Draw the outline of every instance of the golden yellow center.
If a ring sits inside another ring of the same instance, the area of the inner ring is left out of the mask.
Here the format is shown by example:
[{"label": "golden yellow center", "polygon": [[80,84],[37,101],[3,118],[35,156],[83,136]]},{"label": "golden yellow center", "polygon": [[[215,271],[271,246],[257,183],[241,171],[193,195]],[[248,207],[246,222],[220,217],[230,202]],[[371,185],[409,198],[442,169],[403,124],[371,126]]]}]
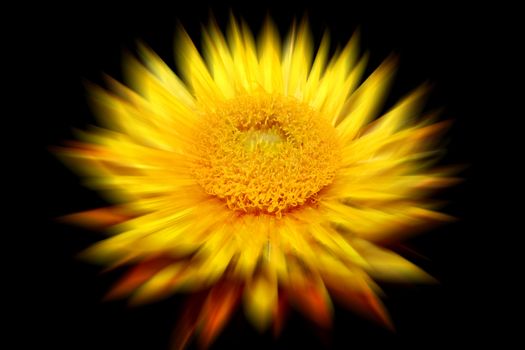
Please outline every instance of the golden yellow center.
[{"label": "golden yellow center", "polygon": [[320,190],[332,182],[340,163],[340,154],[334,128],[314,110],[304,103],[289,97],[260,94],[256,96],[243,96],[230,100],[219,106],[216,110],[205,115],[196,136],[197,152],[197,159],[192,170],[198,182],[208,194],[213,195],[224,200],[230,209],[254,213],[266,213],[280,215],[284,212],[305,204],[314,202]]}]

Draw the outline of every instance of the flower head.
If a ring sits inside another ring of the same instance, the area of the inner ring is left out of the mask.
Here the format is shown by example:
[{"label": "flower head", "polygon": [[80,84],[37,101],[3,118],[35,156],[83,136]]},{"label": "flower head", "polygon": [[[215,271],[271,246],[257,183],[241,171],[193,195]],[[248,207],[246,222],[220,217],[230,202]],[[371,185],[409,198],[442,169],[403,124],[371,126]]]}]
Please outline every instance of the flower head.
[{"label": "flower head", "polygon": [[407,260],[380,245],[429,222],[447,218],[433,210],[425,198],[430,190],[450,183],[449,172],[429,167],[435,153],[433,140],[446,124],[419,117],[426,87],[418,88],[381,116],[382,107],[395,67],[395,59],[388,59],[361,83],[367,56],[360,57],[356,38],[331,58],[326,36],[315,53],[306,22],[294,28],[283,45],[273,24],[269,21],[256,41],[247,27],[233,19],[226,37],[215,23],[204,30],[204,59],[183,30],[176,49],[182,80],[153,52],[141,44],[139,58],[127,57],[128,87],[111,79],[109,89],[91,87],[91,97],[103,127],[82,134],[83,141],[74,143],[60,152],[88,177],[90,185],[108,195],[116,206],[71,215],[75,220],[107,229],[112,235],[88,250],[89,257],[111,265],[130,264],[135,265],[110,293],[113,297],[130,295],[133,302],[151,301],[178,292],[205,291],[206,297],[196,304],[195,317],[184,317],[179,328],[181,347],[197,328],[205,346],[217,335],[238,303],[242,301],[247,317],[260,329],[281,327],[286,307],[290,303],[322,327],[330,324],[333,297],[388,324],[388,318],[375,292],[378,288],[372,278],[400,281],[428,281],[432,278]]}]

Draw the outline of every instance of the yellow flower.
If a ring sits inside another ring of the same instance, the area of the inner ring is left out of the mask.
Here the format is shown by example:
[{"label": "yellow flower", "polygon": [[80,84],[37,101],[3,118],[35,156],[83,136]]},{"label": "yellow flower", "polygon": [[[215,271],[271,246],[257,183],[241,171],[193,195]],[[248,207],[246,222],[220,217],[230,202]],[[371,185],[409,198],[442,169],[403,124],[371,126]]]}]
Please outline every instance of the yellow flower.
[{"label": "yellow flower", "polygon": [[316,53],[306,22],[294,28],[283,45],[275,27],[269,20],[256,41],[247,26],[232,20],[226,37],[213,22],[204,32],[204,59],[182,29],[176,50],[182,81],[154,52],[140,44],[139,58],[128,57],[126,62],[128,87],[110,79],[109,90],[94,86],[89,90],[102,126],[81,134],[82,141],[60,151],[65,159],[87,176],[88,184],[108,195],[116,206],[70,215],[75,221],[109,230],[111,236],[88,249],[87,256],[111,266],[126,264],[135,265],[110,293],[111,297],[131,296],[132,303],[151,301],[176,293],[201,291],[179,326],[178,345],[182,347],[197,328],[204,346],[215,338],[238,303],[242,302],[247,316],[261,331],[273,324],[275,331],[280,330],[287,305],[292,305],[323,327],[331,323],[332,297],[389,325],[389,320],[376,295],[378,288],[373,279],[400,281],[432,281],[427,274],[407,260],[380,245],[426,224],[448,218],[434,211],[426,198],[430,190],[451,183],[448,170],[431,168],[435,150],[435,137],[447,124],[433,122],[433,116],[419,118],[426,87],[419,87],[378,118],[395,69],[395,59],[390,58],[363,80],[366,58],[359,55],[356,38],[330,58],[328,38],[323,39]]}]

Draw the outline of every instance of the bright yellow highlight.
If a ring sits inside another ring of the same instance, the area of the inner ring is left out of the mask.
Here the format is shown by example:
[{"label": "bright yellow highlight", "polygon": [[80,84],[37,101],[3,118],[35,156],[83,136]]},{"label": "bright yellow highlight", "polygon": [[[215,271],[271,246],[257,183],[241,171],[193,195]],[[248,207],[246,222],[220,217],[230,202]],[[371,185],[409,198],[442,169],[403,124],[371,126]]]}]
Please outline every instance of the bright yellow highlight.
[{"label": "bright yellow highlight", "polygon": [[433,279],[405,258],[381,246],[420,229],[425,225],[448,218],[436,212],[427,198],[432,190],[451,184],[450,170],[431,167],[437,153],[435,139],[447,124],[433,122],[434,116],[419,117],[426,88],[417,89],[380,116],[395,67],[395,59],[388,59],[362,82],[367,57],[360,57],[356,38],[330,58],[327,35],[314,55],[314,45],[306,23],[294,28],[283,44],[274,25],[268,22],[256,40],[246,26],[232,20],[226,37],[214,23],[204,31],[204,59],[189,38],[182,30],[176,48],[181,81],[154,52],[140,45],[139,58],[126,58],[127,86],[111,80],[108,89],[91,87],[92,100],[103,127],[79,134],[82,140],[60,151],[64,158],[85,175],[87,184],[107,195],[117,206],[71,215],[70,220],[108,230],[111,236],[86,251],[87,256],[108,265],[133,264],[133,268],[111,292],[109,297],[130,296],[133,303],[152,301],[179,292],[205,291],[206,298],[191,301],[178,329],[177,347],[183,347],[196,331],[203,346],[213,341],[241,300],[247,316],[258,329],[281,328],[289,304],[323,327],[331,324],[332,298],[387,325],[388,317],[376,295],[380,289],[372,279],[405,282],[427,282]]},{"label": "bright yellow highlight", "polygon": [[291,97],[272,96],[259,93],[254,96],[246,96],[238,97],[218,106],[216,112],[203,116],[197,136],[197,144],[199,160],[194,167],[195,178],[208,194],[213,195],[225,200],[228,208],[254,214],[264,213],[275,214],[280,217],[282,213],[307,203],[313,203],[319,191],[327,185],[331,183],[340,165],[340,150],[334,128],[309,106]]}]

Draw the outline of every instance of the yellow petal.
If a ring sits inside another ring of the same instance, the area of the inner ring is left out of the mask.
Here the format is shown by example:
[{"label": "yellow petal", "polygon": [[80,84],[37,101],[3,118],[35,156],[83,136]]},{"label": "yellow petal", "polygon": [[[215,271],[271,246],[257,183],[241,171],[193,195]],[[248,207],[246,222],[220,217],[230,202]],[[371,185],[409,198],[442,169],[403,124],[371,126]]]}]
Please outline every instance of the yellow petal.
[{"label": "yellow petal", "polygon": [[264,331],[269,325],[276,311],[278,298],[277,283],[275,276],[268,274],[261,274],[256,276],[247,283],[244,295],[244,303],[246,315],[259,331]]},{"label": "yellow petal", "polygon": [[136,291],[130,300],[131,303],[135,305],[152,302],[168,296],[172,293],[172,281],[181,271],[183,267],[179,264],[173,264],[162,269],[153,276]]},{"label": "yellow petal", "polygon": [[378,68],[374,72],[359,88],[352,96],[347,107],[347,114],[341,122],[337,125],[337,129],[342,140],[343,144],[351,142],[359,133],[365,125],[379,113],[385,99],[393,76],[395,65],[395,60],[391,58],[386,61]]},{"label": "yellow petal", "polygon": [[368,263],[365,269],[372,277],[385,281],[400,282],[424,282],[429,283],[436,282],[434,278],[412,263],[394,252],[379,247],[364,240],[354,240],[353,244]]},{"label": "yellow petal", "polygon": [[313,49],[313,45],[307,22],[306,20],[303,20],[296,31],[295,25],[291,31],[284,47],[282,67],[284,86],[284,94],[288,96],[293,96],[302,99],[304,92],[308,74],[311,64]]},{"label": "yellow petal", "polygon": [[[329,36],[326,32],[323,37],[317,52],[315,56],[313,64],[307,78],[303,95],[304,95],[304,100],[310,103],[314,107],[317,105],[313,102],[320,92],[319,86],[327,63],[327,57],[330,46],[329,43]],[[318,104],[322,104],[320,101]]]},{"label": "yellow petal", "polygon": [[[188,90],[186,86],[169,67],[165,62],[148,47],[143,43],[139,43],[138,47],[140,56],[148,69],[152,72],[167,91],[168,91],[182,103],[186,106],[191,109],[195,107],[195,99]],[[128,75],[129,73],[132,77],[134,73],[128,70]]]},{"label": "yellow petal", "polygon": [[318,110],[334,125],[339,116],[343,107],[347,103],[347,99],[354,90],[358,83],[364,70],[367,59],[366,55],[355,67],[358,55],[358,35],[354,35],[339,55],[335,56],[326,68],[321,78],[316,86],[312,86],[313,91],[309,92],[311,105]]},{"label": "yellow petal", "polygon": [[258,47],[259,65],[260,77],[262,86],[266,92],[271,93],[284,94],[284,89],[283,76],[281,68],[281,43],[279,34],[275,25],[270,19],[267,19],[263,27],[262,32],[259,38]]},{"label": "yellow petal", "polygon": [[234,97],[239,88],[237,80],[239,79],[236,71],[235,66],[228,44],[216,22],[213,20],[209,27],[209,30],[203,29],[204,49],[205,56],[215,82],[226,98],[230,98]]},{"label": "yellow petal", "polygon": [[211,76],[209,70],[191,39],[184,29],[180,28],[177,39],[176,49],[175,53],[178,65],[184,77],[185,82],[188,84],[199,104],[212,110],[217,106],[218,102],[222,101],[225,97]]},{"label": "yellow petal", "polygon": [[255,41],[251,32],[245,24],[239,25],[236,20],[232,17],[230,22],[230,26],[228,32],[228,43],[230,44],[234,67],[236,72],[235,79],[238,85],[239,91],[245,91],[250,92],[259,88],[259,83],[261,80],[259,76],[259,66],[255,44]]},{"label": "yellow petal", "polygon": [[352,246],[349,242],[344,239],[341,234],[334,229],[327,227],[323,225],[311,225],[310,229],[314,238],[323,244],[332,251],[334,255],[338,256],[341,260],[347,260],[353,263],[359,265],[363,265],[367,263]]}]

